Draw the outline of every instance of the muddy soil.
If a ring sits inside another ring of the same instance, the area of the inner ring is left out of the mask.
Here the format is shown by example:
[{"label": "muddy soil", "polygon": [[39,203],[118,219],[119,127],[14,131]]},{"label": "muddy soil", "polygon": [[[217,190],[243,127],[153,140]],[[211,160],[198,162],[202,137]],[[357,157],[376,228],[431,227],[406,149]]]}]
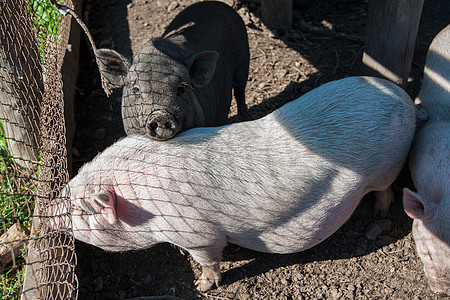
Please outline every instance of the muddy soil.
[{"label": "muddy soil", "polygon": [[[367,226],[377,219],[373,215],[373,195],[366,196],[349,221],[335,234],[317,246],[304,252],[287,255],[279,255],[260,253],[231,245],[226,248],[221,266],[223,280],[219,287],[206,293],[197,293],[193,282],[200,274],[200,267],[188,254],[168,244],[163,244],[147,250],[124,253],[109,253],[77,241],[76,250],[78,261],[79,299],[123,299],[137,297],[163,295],[191,299],[439,299],[430,290],[423,272],[423,266],[416,253],[411,233],[412,221],[404,213],[401,201],[401,187],[413,187],[406,168],[396,182],[397,199],[387,218],[385,230],[372,242],[363,236]],[[301,23],[364,38],[367,19],[367,2],[358,0],[302,1],[302,6],[294,5],[294,29],[271,31],[261,22],[259,1],[243,1],[239,3],[227,0],[228,4],[233,5],[247,25],[251,53],[250,70],[246,92],[247,103],[254,118],[259,118],[325,82],[353,75],[359,75],[364,42],[335,38],[328,34],[316,34],[300,28]],[[83,17],[91,31],[97,46],[115,49],[130,58],[148,38],[159,36],[171,19],[195,0],[106,0],[100,1],[86,0]],[[74,145],[74,165],[76,169],[112,143],[124,135],[120,112],[121,91],[115,91],[108,99],[101,88],[98,72],[91,50],[82,37],[81,74],[78,81],[76,107],[77,130]],[[449,22],[450,8],[446,0],[427,0],[424,5],[407,92],[414,98],[418,93],[427,48],[433,37]],[[230,113],[230,123],[235,121],[236,107],[234,103]]]}]

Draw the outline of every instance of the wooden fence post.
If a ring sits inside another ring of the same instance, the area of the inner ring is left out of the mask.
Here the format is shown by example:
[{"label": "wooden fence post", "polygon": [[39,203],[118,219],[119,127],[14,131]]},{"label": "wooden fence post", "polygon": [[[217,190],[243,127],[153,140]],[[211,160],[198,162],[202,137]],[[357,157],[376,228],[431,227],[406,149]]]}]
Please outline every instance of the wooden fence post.
[{"label": "wooden fence post", "polygon": [[33,31],[31,27],[31,21],[24,21],[22,14],[26,8],[22,3],[8,2],[1,4],[0,15],[0,119],[2,123],[10,154],[15,162],[32,173],[38,159],[40,108],[43,90],[42,77],[42,70],[38,46],[35,40]]},{"label": "wooden fence post", "polygon": [[368,20],[367,37],[362,61],[363,63],[361,72],[365,75],[378,76],[382,76],[405,88],[411,67],[418,27],[424,0],[370,0],[368,10]]},{"label": "wooden fence post", "polygon": [[[80,38],[81,34],[81,26],[71,17],[67,16],[62,19],[61,28],[70,28],[70,32],[67,34],[68,40],[61,41],[62,44],[66,46],[59,60],[60,64],[63,83],[64,103],[64,112],[66,131],[67,166],[71,178],[73,176],[72,163],[72,147],[76,129],[74,105],[75,101],[76,87],[77,80],[79,73]],[[75,12],[80,16],[82,15],[83,0],[71,0]]]}]

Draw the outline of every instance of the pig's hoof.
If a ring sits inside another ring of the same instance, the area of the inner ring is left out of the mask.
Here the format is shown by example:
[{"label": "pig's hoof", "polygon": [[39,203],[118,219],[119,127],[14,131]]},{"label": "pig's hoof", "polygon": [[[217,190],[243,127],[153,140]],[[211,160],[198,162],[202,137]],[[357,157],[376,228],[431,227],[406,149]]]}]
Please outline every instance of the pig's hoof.
[{"label": "pig's hoof", "polygon": [[392,225],[392,221],[388,219],[380,219],[382,220],[377,220],[369,224],[364,233],[364,236],[369,240],[375,240],[384,232],[391,230]]},{"label": "pig's hoof", "polygon": [[219,286],[221,278],[221,274],[220,272],[219,265],[215,265],[217,266],[210,267],[202,266],[202,274],[199,279],[195,282],[198,291],[203,292],[207,291],[211,289],[215,283],[217,287]]}]

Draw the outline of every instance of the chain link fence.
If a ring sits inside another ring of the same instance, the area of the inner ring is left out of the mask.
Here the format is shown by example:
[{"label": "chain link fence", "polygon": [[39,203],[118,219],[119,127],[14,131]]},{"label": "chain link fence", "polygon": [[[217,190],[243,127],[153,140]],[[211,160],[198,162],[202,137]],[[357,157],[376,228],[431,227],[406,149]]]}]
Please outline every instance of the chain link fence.
[{"label": "chain link fence", "polygon": [[[66,214],[58,214],[57,211],[68,211],[68,199],[61,197],[59,192],[69,179],[67,163],[64,100],[62,88],[61,66],[71,27],[48,0],[0,0],[0,161],[1,174],[0,179],[0,270],[1,274],[0,287],[0,299],[75,299],[77,291],[77,280],[74,272],[76,261],[70,216]],[[70,8],[75,4],[70,1],[58,2]]]}]

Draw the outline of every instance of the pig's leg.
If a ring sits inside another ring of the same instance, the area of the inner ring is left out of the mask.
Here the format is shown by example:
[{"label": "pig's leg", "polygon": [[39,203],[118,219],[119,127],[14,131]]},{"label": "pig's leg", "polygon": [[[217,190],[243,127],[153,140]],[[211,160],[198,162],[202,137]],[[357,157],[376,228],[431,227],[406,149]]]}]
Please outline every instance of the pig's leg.
[{"label": "pig's leg", "polygon": [[377,191],[375,191],[375,199],[376,197],[375,206],[375,214],[380,214],[382,218],[383,217],[387,217],[386,216],[389,210],[391,203],[393,203],[395,199],[395,196],[392,190],[391,185],[389,185],[385,190]]},{"label": "pig's leg", "polygon": [[210,290],[214,284],[219,285],[221,278],[220,265],[220,261],[222,257],[222,253],[227,243],[225,235],[218,240],[215,240],[213,245],[208,246],[200,248],[191,249],[187,249],[192,256],[194,260],[198,262],[202,267],[202,273],[199,279],[195,283],[198,290],[202,292]]},{"label": "pig's leg", "polygon": [[247,121],[252,120],[252,117],[247,110],[247,107],[245,101],[245,84],[242,85],[234,87],[234,95],[237,103],[238,111],[238,115],[243,119],[241,120]]},{"label": "pig's leg", "polygon": [[203,292],[210,290],[213,286],[214,282],[218,287],[221,279],[221,275],[219,263],[215,264],[217,265],[211,266],[202,266],[202,273],[200,277],[195,283],[196,287],[197,285],[197,290]]}]

